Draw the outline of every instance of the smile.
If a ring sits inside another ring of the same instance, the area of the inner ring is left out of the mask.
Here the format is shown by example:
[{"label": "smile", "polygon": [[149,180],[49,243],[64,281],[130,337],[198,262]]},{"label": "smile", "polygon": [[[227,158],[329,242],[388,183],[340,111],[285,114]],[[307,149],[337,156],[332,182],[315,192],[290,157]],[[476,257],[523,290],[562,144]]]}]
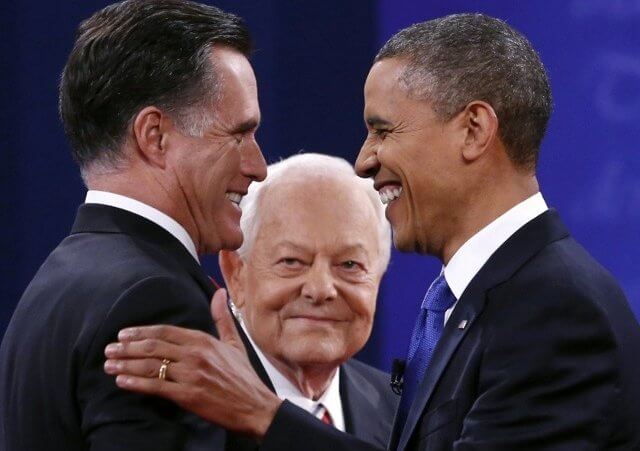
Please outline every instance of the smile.
[{"label": "smile", "polygon": [[287,319],[301,320],[305,320],[311,322],[316,322],[320,323],[329,322],[333,323],[334,322],[340,322],[340,320],[335,318],[319,316],[311,315],[295,315],[297,316],[292,316]]},{"label": "smile", "polygon": [[239,193],[235,192],[227,192],[225,195],[226,198],[237,205],[239,205],[242,199],[243,195]]},{"label": "smile", "polygon": [[402,186],[386,186],[379,190],[380,199],[383,204],[387,204],[391,202],[400,197],[400,195],[402,192]]}]

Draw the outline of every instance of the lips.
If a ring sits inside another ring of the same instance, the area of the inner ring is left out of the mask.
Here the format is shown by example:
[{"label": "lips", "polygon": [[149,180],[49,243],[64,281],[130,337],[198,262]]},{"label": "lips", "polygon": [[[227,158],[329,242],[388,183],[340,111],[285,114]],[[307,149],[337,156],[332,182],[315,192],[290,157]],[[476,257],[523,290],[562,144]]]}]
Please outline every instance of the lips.
[{"label": "lips", "polygon": [[291,316],[287,319],[303,319],[312,321],[327,322],[337,322],[341,321],[341,320],[331,317],[320,316],[316,315],[294,315],[296,316]]}]

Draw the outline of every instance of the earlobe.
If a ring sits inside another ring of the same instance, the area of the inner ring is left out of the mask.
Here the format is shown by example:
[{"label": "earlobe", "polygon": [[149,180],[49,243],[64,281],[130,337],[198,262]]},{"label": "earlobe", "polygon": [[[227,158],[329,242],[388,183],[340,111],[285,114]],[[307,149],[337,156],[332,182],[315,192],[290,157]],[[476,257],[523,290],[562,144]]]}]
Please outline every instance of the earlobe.
[{"label": "earlobe", "polygon": [[221,250],[219,253],[219,264],[228,292],[236,307],[242,307],[244,303],[244,297],[242,293],[242,285],[241,281],[244,271],[244,263],[236,251]]},{"label": "earlobe", "polygon": [[163,116],[162,111],[155,107],[146,107],[139,112],[134,119],[133,128],[138,151],[145,160],[154,165],[164,169],[166,161],[166,134],[163,128]]},{"label": "earlobe", "polygon": [[464,111],[465,119],[465,126],[467,131],[463,153],[463,157],[470,162],[479,158],[493,142],[497,134],[498,126],[498,118],[492,106],[486,102],[480,101],[474,101],[467,105]]}]

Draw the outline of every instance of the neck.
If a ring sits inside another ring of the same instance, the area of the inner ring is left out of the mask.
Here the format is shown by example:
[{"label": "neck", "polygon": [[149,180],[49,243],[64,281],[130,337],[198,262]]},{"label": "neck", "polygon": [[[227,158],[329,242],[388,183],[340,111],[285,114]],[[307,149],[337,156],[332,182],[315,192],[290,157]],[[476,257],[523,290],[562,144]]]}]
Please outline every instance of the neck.
[{"label": "neck", "polygon": [[148,171],[138,170],[134,167],[115,172],[100,174],[91,174],[85,178],[88,189],[105,191],[129,197],[146,204],[166,214],[183,226],[195,244],[196,249],[200,249],[200,237],[196,234],[197,229],[191,216],[181,213],[183,209],[178,208],[180,202],[171,192],[176,190],[171,190],[154,174]]},{"label": "neck", "polygon": [[444,243],[441,253],[442,262],[446,265],[461,246],[473,236],[489,224],[515,206],[533,195],[539,191],[539,186],[535,174],[526,176],[522,175],[513,180],[506,184],[486,182],[484,189],[476,191],[475,195],[469,197],[468,202],[459,210],[462,212],[455,222],[456,226],[452,227],[449,237]]},{"label": "neck", "polygon": [[269,360],[292,384],[296,386],[305,397],[314,400],[318,400],[326,391],[336,373],[338,367],[334,364],[319,364],[297,365],[290,365],[267,356]]}]

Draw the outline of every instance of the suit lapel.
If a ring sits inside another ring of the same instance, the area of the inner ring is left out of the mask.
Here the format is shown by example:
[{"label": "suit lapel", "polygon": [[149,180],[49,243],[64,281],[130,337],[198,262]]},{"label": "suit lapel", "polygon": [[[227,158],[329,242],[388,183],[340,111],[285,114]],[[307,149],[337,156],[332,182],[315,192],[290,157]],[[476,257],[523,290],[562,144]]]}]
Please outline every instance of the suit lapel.
[{"label": "suit lapel", "polygon": [[275,388],[251,343],[237,319],[232,315],[236,328],[241,338],[247,353],[248,358],[255,372],[266,386],[274,393],[276,393]]},{"label": "suit lapel", "polygon": [[421,383],[416,396],[410,408],[403,430],[399,432],[395,424],[392,437],[399,437],[398,450],[405,449],[428,403],[439,380],[453,354],[466,334],[473,326],[475,321],[484,308],[487,291],[510,278],[526,262],[548,244],[568,236],[568,232],[561,222],[556,210],[548,210],[525,225],[507,240],[491,257],[472,280],[458,302],[444,329],[424,378]]},{"label": "suit lapel", "polygon": [[[418,422],[427,403],[433,392],[434,388],[451,357],[466,334],[484,307],[484,296],[474,296],[475,293],[471,292],[467,295],[465,292],[446,324],[443,334],[435,350],[430,364],[423,379],[407,416],[403,431],[395,431],[398,426],[394,424],[394,436],[400,435],[398,449],[404,449],[415,427]],[[464,327],[457,326],[464,323]]]},{"label": "suit lapel", "polygon": [[346,432],[370,443],[377,443],[385,447],[388,439],[384,431],[389,431],[389,425],[380,425],[381,418],[376,406],[379,404],[380,393],[375,388],[365,377],[352,367],[351,363],[347,362],[340,367],[340,393],[344,415]]}]

